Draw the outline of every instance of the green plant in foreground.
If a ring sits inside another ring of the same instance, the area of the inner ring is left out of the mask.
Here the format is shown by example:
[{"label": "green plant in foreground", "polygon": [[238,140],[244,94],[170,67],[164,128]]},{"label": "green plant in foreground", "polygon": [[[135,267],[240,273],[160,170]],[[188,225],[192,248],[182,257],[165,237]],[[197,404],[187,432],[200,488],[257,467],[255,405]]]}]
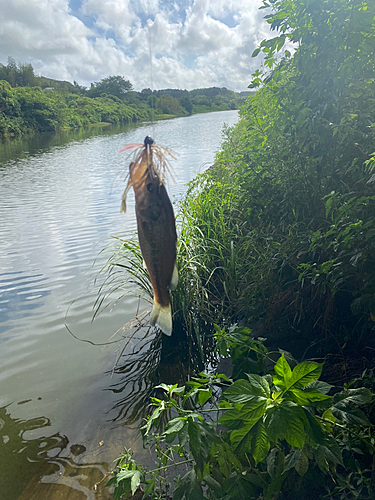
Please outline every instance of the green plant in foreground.
[{"label": "green plant in foreground", "polygon": [[[165,498],[169,483],[167,470],[183,464],[190,464],[189,469],[183,477],[177,480],[173,492],[173,500],[222,499],[247,498],[273,500],[282,492],[283,498],[298,499],[327,495],[327,499],[356,498],[354,491],[361,491],[361,498],[372,498],[371,473],[366,465],[374,452],[374,441],[371,435],[371,424],[360,407],[371,403],[372,393],[364,387],[353,388],[345,387],[341,392],[319,379],[323,366],[313,361],[300,362],[292,369],[283,353],[274,365],[273,371],[262,375],[252,372],[233,382],[224,375],[202,373],[181,387],[163,384],[158,387],[165,391],[165,398],[152,398],[154,410],[143,428],[149,444],[154,446],[159,458],[158,467],[150,473],[136,467],[131,459],[119,464],[111,483],[116,483],[115,498],[119,499],[131,489],[133,493],[140,484],[146,485],[144,497]],[[173,416],[161,434],[155,432],[165,412]],[[244,329],[233,329],[226,341],[239,333],[243,335]],[[268,356],[256,344],[256,356]],[[327,393],[337,390],[333,397]],[[225,336],[221,330],[221,342]],[[236,345],[228,348],[230,353]]]}]

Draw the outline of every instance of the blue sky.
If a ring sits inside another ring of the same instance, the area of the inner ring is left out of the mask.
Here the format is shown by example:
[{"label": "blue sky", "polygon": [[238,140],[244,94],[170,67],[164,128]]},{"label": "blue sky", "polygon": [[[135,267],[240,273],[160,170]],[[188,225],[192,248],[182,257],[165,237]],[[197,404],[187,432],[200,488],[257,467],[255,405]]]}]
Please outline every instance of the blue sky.
[{"label": "blue sky", "polygon": [[201,87],[222,86],[238,91],[245,90],[251,79],[251,73],[260,65],[260,60],[251,58],[252,53],[262,39],[270,36],[268,26],[264,20],[265,10],[258,11],[262,0],[39,0],[0,0],[0,62],[6,64],[9,55],[19,62],[32,64],[36,74],[58,79],[66,80],[88,86],[93,82],[112,75],[120,75],[131,81],[137,91],[150,86],[155,89],[168,88],[192,89]]}]

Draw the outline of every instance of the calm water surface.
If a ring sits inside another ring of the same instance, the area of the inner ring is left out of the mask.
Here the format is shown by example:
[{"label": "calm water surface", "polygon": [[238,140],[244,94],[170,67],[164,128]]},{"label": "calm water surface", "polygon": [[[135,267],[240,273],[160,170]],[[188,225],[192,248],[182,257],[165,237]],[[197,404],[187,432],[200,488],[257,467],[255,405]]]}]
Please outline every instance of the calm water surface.
[{"label": "calm water surface", "polygon": [[[127,129],[108,128],[102,131],[41,136],[21,141],[0,143],[0,498],[4,500],[29,499],[81,499],[108,498],[108,491],[102,490],[95,494],[92,489],[125,446],[133,449],[141,460],[146,460],[136,425],[113,425],[120,397],[110,387],[118,380],[110,373],[124,345],[121,335],[113,337],[119,342],[107,344],[111,336],[136,315],[138,300],[126,296],[114,310],[107,310],[92,323],[93,307],[97,294],[92,282],[104,260],[98,254],[109,244],[111,236],[130,237],[135,233],[134,195],[129,194],[127,215],[118,213],[127,170],[126,155],[117,153],[126,143],[143,142],[145,135],[153,135],[158,143],[178,152],[178,160],[173,164],[178,184],[167,187],[172,200],[179,199],[186,189],[185,184],[211,163],[222,139],[221,131],[224,124],[232,125],[239,119],[236,110],[181,118],[155,123],[155,129],[149,124]],[[74,336],[64,327],[65,317]],[[134,342],[125,351],[131,352]]]}]

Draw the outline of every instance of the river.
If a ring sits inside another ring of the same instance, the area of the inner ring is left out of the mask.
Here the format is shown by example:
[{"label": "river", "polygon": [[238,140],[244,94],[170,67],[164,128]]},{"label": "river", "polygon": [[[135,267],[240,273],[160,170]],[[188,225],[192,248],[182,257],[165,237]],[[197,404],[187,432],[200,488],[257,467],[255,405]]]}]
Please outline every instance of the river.
[{"label": "river", "polygon": [[[238,120],[238,111],[227,111],[180,118],[126,128],[112,127],[96,130],[42,135],[17,141],[0,143],[0,486],[0,498],[4,500],[109,499],[105,487],[95,494],[93,488],[124,448],[132,447],[138,460],[148,460],[139,435],[137,419],[122,421],[118,412],[131,412],[131,408],[121,409],[122,395],[112,388],[122,381],[111,372],[126,342],[123,333],[113,334],[134,318],[139,304],[137,298],[126,296],[112,309],[108,308],[92,322],[94,302],[98,294],[93,282],[107,255],[100,252],[110,244],[112,236],[133,237],[136,229],[133,193],[129,194],[126,214],[120,214],[120,204],[127,170],[126,155],[117,153],[125,144],[143,142],[145,135],[153,135],[157,143],[173,150],[179,155],[173,165],[177,183],[167,185],[172,202],[178,200],[186,190],[186,183],[212,163],[221,141],[223,124],[232,125]],[[129,354],[135,345],[132,341],[125,350]],[[138,378],[135,363],[132,376]]]}]

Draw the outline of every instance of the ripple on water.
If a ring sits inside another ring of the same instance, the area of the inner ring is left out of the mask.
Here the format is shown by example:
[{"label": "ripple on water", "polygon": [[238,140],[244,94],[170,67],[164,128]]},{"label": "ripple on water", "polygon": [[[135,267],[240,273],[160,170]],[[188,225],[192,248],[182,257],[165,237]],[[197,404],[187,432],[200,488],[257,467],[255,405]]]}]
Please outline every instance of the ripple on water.
[{"label": "ripple on water", "polygon": [[[128,366],[124,379],[121,400],[118,392],[105,390],[120,380],[109,374],[117,361],[124,343],[101,345],[130,334],[123,326],[133,318],[139,307],[139,300],[130,294],[124,296],[113,310],[109,307],[91,324],[97,291],[93,286],[93,279],[111,252],[103,252],[95,263],[101,250],[114,244],[110,236],[131,237],[135,235],[134,196],[130,192],[127,214],[119,213],[129,160],[118,152],[125,144],[138,142],[151,132],[148,124],[125,132],[91,137],[84,141],[76,130],[72,143],[62,134],[60,144],[54,135],[19,141],[0,153],[0,364],[0,418],[5,421],[5,469],[0,470],[0,498],[10,500],[43,500],[91,498],[93,484],[102,478],[108,464],[117,457],[125,445],[130,446],[142,457],[142,444],[136,440],[137,432],[126,427],[111,430],[113,416],[109,415],[115,404],[119,423],[128,415],[135,428],[148,396],[136,393],[129,399],[125,378],[130,376],[139,392],[148,387],[141,374],[150,363],[158,360],[157,354],[151,350],[148,357]],[[174,165],[177,183],[167,185],[171,197],[179,197],[186,190],[185,183],[212,161],[220,142],[223,122],[233,123],[238,119],[235,111],[195,116],[155,123],[155,140],[180,154]],[[88,450],[77,456],[72,445],[84,446]],[[134,411],[122,410],[125,404],[134,405]],[[129,355],[138,339],[123,352]],[[18,401],[29,401],[23,405],[11,404]],[[140,311],[150,306],[142,303]],[[72,334],[65,327],[66,320]]]}]

